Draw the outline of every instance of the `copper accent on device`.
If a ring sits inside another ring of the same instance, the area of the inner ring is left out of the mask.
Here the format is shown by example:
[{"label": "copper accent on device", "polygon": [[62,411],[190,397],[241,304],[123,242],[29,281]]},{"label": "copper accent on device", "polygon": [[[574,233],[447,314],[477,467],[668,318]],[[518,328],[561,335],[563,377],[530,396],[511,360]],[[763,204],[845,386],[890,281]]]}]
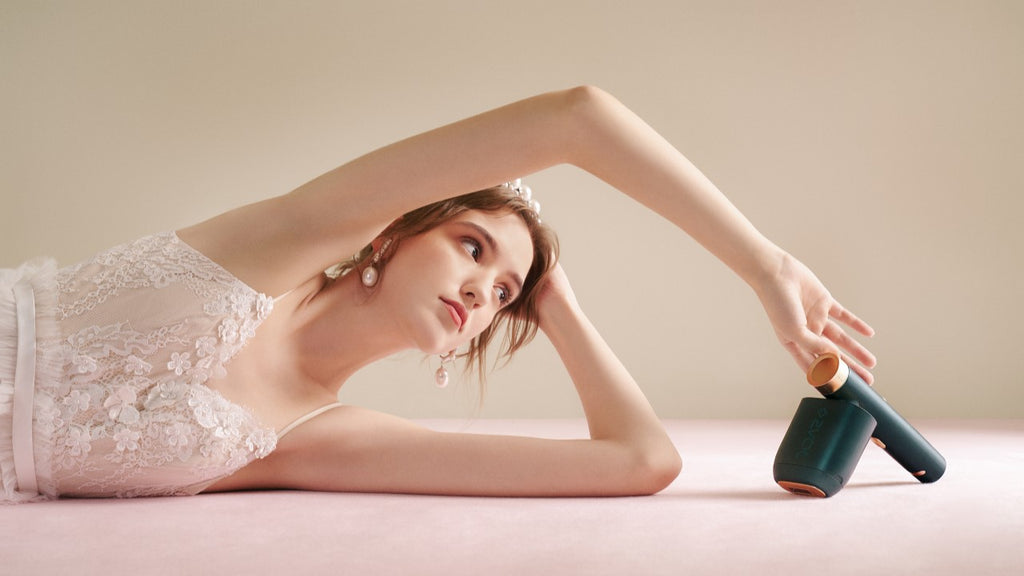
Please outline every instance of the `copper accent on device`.
[{"label": "copper accent on device", "polygon": [[876,437],[871,437],[871,441],[884,450],[887,446],[881,440]]},{"label": "copper accent on device", "polygon": [[781,487],[790,492],[795,494],[823,498],[827,496],[823,491],[816,487],[811,485],[787,481],[778,481],[778,483]]},{"label": "copper accent on device", "polygon": [[927,471],[925,470],[920,470],[922,471],[914,472],[912,476],[919,477],[923,476],[927,474]]},{"label": "copper accent on device", "polygon": [[816,358],[809,368],[807,374],[808,382],[826,396],[835,392],[843,386],[849,376],[849,366],[834,353],[824,353]]}]

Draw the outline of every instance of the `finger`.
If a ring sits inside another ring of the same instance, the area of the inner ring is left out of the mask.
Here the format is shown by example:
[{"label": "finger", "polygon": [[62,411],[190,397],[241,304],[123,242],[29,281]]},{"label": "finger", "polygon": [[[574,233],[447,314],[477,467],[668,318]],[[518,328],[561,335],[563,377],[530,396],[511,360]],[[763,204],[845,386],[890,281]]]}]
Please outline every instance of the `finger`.
[{"label": "finger", "polygon": [[788,342],[783,345],[786,350],[791,355],[802,372],[806,373],[810,367],[814,360],[814,356],[808,353],[794,342]]},{"label": "finger", "polygon": [[798,361],[798,363],[805,372],[819,355],[830,353],[840,354],[840,351],[833,342],[828,339],[817,334],[809,329],[804,328],[800,333],[798,337],[791,342],[791,353]]},{"label": "finger", "polygon": [[875,332],[873,328],[853,313],[847,309],[838,302],[834,301],[829,313],[830,317],[841,322],[857,332],[865,336],[873,336]]},{"label": "finger", "polygon": [[846,351],[846,353],[854,358],[860,363],[870,368],[875,366],[877,361],[874,355],[865,347],[861,343],[854,339],[848,334],[835,322],[830,321],[823,333],[824,336],[833,342],[840,348]]},{"label": "finger", "polygon": [[860,376],[862,380],[869,385],[873,385],[874,381],[873,374],[866,368],[856,362],[853,362],[849,357],[844,354],[843,359],[852,370]]},{"label": "finger", "polygon": [[828,322],[818,331],[813,331],[809,329],[802,330],[802,346],[816,358],[822,354],[827,353],[840,353],[838,346],[829,338],[827,338],[824,334],[833,323]]},{"label": "finger", "polygon": [[[822,353],[827,352],[832,352],[838,354],[851,369],[855,371],[868,385],[872,385],[874,381],[873,374],[856,361],[853,361],[849,355],[840,352],[829,345],[827,340],[814,337],[812,333],[808,332],[812,337],[806,341],[805,347],[793,342],[787,342],[784,347],[794,359],[802,371],[806,373],[815,359]],[[810,352],[811,349],[817,349],[821,351],[816,354]],[[811,340],[818,341],[817,345],[811,344]]]},{"label": "finger", "polygon": [[835,303],[830,299],[823,299],[815,303],[806,310],[806,325],[808,330],[817,335],[822,333],[828,321]]}]

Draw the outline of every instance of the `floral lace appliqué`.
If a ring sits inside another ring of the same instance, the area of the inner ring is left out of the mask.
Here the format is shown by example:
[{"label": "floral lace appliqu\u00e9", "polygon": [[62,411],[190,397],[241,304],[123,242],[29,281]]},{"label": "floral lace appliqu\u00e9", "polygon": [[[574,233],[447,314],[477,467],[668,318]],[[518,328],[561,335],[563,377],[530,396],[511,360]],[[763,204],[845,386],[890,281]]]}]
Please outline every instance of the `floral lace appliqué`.
[{"label": "floral lace appliqu\u00e9", "polygon": [[51,491],[64,494],[126,496],[191,493],[273,451],[278,438],[272,429],[263,428],[252,414],[206,386],[209,379],[225,375],[225,367],[272,311],[274,300],[255,291],[169,232],[114,248],[89,261],[57,272],[58,318],[64,338],[60,345],[65,361],[66,380],[40,392],[45,410],[39,416],[53,431]]}]

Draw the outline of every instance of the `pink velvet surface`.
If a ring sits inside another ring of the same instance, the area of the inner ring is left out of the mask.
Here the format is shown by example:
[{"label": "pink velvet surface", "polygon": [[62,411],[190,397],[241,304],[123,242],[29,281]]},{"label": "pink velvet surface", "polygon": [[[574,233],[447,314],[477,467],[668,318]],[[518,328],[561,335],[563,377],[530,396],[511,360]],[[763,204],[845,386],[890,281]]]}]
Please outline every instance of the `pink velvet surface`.
[{"label": "pink velvet surface", "polygon": [[[68,500],[0,508],[0,574],[153,574],[364,574],[368,575],[541,574],[931,574],[968,575],[1024,573],[1024,421],[927,421],[914,423],[948,460],[947,474],[935,484],[920,484],[875,446],[869,446],[849,484],[832,499],[793,496],[774,485],[770,469],[788,421],[673,421],[666,423],[684,458],[684,473],[667,489],[654,497],[557,499],[440,497],[403,495],[260,492],[130,500]],[[425,421],[438,429],[575,438],[586,433],[583,421],[485,420],[473,422]]]}]

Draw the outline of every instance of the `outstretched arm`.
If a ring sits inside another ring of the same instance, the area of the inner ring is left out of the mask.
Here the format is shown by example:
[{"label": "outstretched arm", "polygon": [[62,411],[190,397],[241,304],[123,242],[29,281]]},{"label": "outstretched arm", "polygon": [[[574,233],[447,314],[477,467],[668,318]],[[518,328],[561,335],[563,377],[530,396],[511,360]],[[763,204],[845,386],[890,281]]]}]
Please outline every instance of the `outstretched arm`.
[{"label": "outstretched arm", "polygon": [[[825,351],[839,351],[867,366],[875,364],[872,355],[848,337],[840,322],[867,336],[871,329],[843,309],[808,270],[762,235],[695,166],[675,148],[617,100],[597,88],[581,87],[534,97],[381,148],[321,176],[284,196],[247,206],[181,232],[184,239],[258,289],[271,294],[280,294],[362,247],[398,215],[431,202],[492,185],[562,163],[570,163],[593,174],[674,222],[729,266],[751,286],[762,301],[781,341],[804,370],[813,357]],[[870,382],[870,374],[855,362],[850,364]]]},{"label": "outstretched arm", "polygon": [[649,207],[679,226],[732,269],[755,291],[766,311],[780,342],[805,372],[815,357],[825,352],[841,353],[851,367],[869,383],[874,379],[867,369],[875,364],[875,357],[845,331],[844,325],[865,336],[873,335],[872,328],[838,302],[807,267],[760,234],[744,215],[682,154],[638,117],[612,97],[598,90],[587,89],[572,124],[574,128],[568,161],[588,171]]}]

